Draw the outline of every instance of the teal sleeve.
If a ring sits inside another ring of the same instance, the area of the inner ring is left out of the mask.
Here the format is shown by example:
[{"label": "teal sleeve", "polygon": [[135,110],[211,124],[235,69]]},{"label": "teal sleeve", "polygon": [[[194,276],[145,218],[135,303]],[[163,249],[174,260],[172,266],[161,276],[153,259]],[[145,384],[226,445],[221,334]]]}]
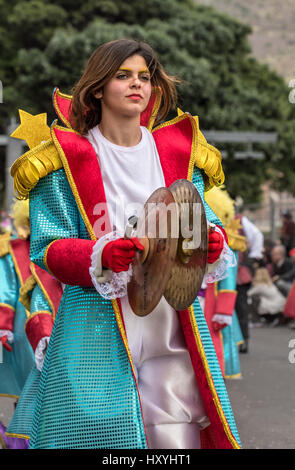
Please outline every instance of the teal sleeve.
[{"label": "teal sleeve", "polygon": [[38,284],[36,284],[32,292],[31,299],[31,303],[30,314],[33,314],[39,311],[47,311],[51,313],[52,315],[52,310],[41,289]]},{"label": "teal sleeve", "polygon": [[0,258],[0,305],[5,304],[10,306],[15,309],[17,305],[17,301],[19,296],[19,289],[20,287],[11,255],[8,254]]},{"label": "teal sleeve", "polygon": [[64,170],[60,169],[42,178],[30,193],[30,217],[31,227],[30,250],[30,259],[37,265],[46,270],[43,259],[46,248],[53,241],[58,239],[79,238],[79,233],[80,219],[78,209]]}]

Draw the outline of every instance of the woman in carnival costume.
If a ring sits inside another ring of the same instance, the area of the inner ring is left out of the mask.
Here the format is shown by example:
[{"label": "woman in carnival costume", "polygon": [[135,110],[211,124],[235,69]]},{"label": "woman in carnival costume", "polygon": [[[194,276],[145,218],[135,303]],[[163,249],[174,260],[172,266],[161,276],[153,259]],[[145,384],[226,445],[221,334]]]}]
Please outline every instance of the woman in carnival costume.
[{"label": "woman in carnival costume", "polygon": [[[104,293],[109,282],[115,290],[115,280],[128,270],[136,249],[143,249],[137,238],[124,239],[124,229],[129,214],[122,209],[130,203],[144,203],[155,189],[170,185],[176,180],[183,178],[193,181],[203,200],[205,190],[224,181],[220,153],[206,141],[199,129],[198,118],[185,113],[168,122],[161,122],[176,102],[175,79],[166,74],[149,45],[132,40],[117,40],[100,46],[91,56],[72,96],[62,94],[56,88],[53,99],[57,113],[65,126],[52,125],[50,139],[23,155],[12,167],[16,190],[21,198],[30,195],[31,230],[30,258],[66,285],[56,318],[42,370],[30,441],[31,448],[240,448],[240,442],[228,397],[208,329],[198,301],[185,311],[177,312],[162,298],[157,307],[146,317],[137,317],[131,310],[126,293],[113,299],[105,299],[99,292]],[[211,264],[218,262],[226,246],[221,228],[209,234],[208,250]],[[123,216],[122,225],[114,216],[114,209],[120,200]],[[205,203],[207,219],[220,226],[219,221]]]},{"label": "woman in carnival costume", "polygon": [[[10,238],[10,235],[0,238],[1,253],[0,266],[2,272],[1,283],[2,299],[7,301],[1,304],[0,318],[2,329],[0,333],[4,349],[3,362],[0,366],[1,382],[1,395],[19,397],[16,409],[7,429],[4,425],[0,422],[2,446],[6,448],[27,448],[28,444],[26,440],[29,436],[21,430],[25,428],[24,412],[27,413],[27,408],[22,409],[21,400],[22,394],[36,367],[33,363],[42,361],[45,338],[50,336],[53,323],[51,312],[56,310],[61,296],[61,286],[48,273],[31,263],[29,256],[29,239],[30,235],[29,212],[29,201],[17,201],[12,207],[12,218],[19,238]],[[18,420],[18,432],[14,432],[15,427],[11,427],[11,423]],[[8,316],[7,312],[8,306],[14,311],[14,315]],[[26,408],[32,406],[31,400],[27,400]],[[32,294],[32,304],[29,300]]]},{"label": "woman in carnival costume", "polygon": [[206,292],[205,309],[204,313],[209,325],[219,362],[225,378],[241,378],[239,354],[239,345],[243,343],[243,339],[237,315],[235,311],[236,289],[238,262],[238,251],[246,251],[246,239],[239,234],[241,227],[239,219],[235,219],[235,211],[234,202],[224,188],[214,187],[205,194],[205,200],[214,212],[220,219],[224,227],[228,237],[228,243],[235,254],[236,260],[236,264],[227,268],[227,276],[214,285],[208,285]]}]

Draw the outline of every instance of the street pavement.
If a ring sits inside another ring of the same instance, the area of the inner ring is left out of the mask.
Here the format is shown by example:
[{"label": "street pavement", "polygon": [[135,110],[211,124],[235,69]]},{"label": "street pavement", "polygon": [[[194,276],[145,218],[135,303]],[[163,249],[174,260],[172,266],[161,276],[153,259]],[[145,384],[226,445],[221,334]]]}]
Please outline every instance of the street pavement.
[{"label": "street pavement", "polygon": [[[268,326],[250,329],[249,354],[240,354],[242,376],[241,380],[228,379],[226,383],[240,436],[243,448],[248,449],[290,449],[295,448],[295,356],[292,352],[295,348],[295,331],[283,326],[272,328]],[[289,347],[289,341],[294,339],[293,347]],[[289,357],[294,363],[290,363]]]},{"label": "street pavement", "polygon": [[[283,326],[272,328],[264,325],[264,327],[250,329],[249,354],[240,354],[242,379],[228,379],[226,383],[242,444],[243,449],[290,449],[295,448],[295,348],[295,331]],[[13,412],[13,406],[14,400],[0,397],[0,420],[7,425]],[[294,339],[294,346],[289,348],[289,341]],[[294,363],[289,362],[289,357]]]}]

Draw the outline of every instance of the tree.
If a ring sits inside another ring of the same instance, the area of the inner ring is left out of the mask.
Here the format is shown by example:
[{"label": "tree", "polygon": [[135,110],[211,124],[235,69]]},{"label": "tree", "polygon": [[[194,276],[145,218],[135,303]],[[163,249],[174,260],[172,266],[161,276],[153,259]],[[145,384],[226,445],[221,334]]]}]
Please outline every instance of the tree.
[{"label": "tree", "polygon": [[[292,168],[295,157],[295,140],[292,125],[295,114],[294,106],[288,102],[289,90],[282,79],[265,65],[259,63],[252,57],[248,39],[250,28],[211,8],[198,6],[191,0],[151,0],[144,2],[137,0],[76,0],[55,0],[48,3],[43,0],[0,0],[0,10],[5,8],[5,19],[0,29],[0,41],[3,46],[0,64],[1,75],[4,86],[4,104],[2,108],[2,119],[15,114],[18,107],[33,113],[48,112],[50,122],[54,117],[50,98],[55,85],[68,94],[80,75],[86,60],[94,49],[103,42],[124,37],[131,37],[148,42],[156,50],[160,60],[170,74],[179,76],[184,81],[179,87],[179,105],[183,110],[199,115],[201,128],[209,129],[271,131],[278,132],[279,138],[277,146],[261,146],[267,156],[263,162],[237,162],[232,158],[233,148],[227,146],[230,156],[224,163],[227,176],[226,183],[229,191],[233,194],[239,193],[248,202],[258,201],[261,183],[270,176],[269,169],[273,169],[271,175],[277,188],[283,187],[295,192],[295,172]],[[278,178],[277,167],[284,177]]]}]

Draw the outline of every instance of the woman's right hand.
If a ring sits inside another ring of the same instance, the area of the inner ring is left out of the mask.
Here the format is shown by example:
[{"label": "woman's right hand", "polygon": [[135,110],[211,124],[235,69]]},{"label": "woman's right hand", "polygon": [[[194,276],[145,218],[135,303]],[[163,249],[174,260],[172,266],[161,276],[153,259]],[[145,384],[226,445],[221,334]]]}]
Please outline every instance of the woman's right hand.
[{"label": "woman's right hand", "polygon": [[113,272],[118,273],[122,271],[127,271],[131,262],[132,262],[135,256],[136,250],[142,251],[144,248],[143,246],[136,237],[128,239],[120,238],[114,241],[108,242],[105,246],[102,253],[102,266],[105,268],[111,269]]}]

